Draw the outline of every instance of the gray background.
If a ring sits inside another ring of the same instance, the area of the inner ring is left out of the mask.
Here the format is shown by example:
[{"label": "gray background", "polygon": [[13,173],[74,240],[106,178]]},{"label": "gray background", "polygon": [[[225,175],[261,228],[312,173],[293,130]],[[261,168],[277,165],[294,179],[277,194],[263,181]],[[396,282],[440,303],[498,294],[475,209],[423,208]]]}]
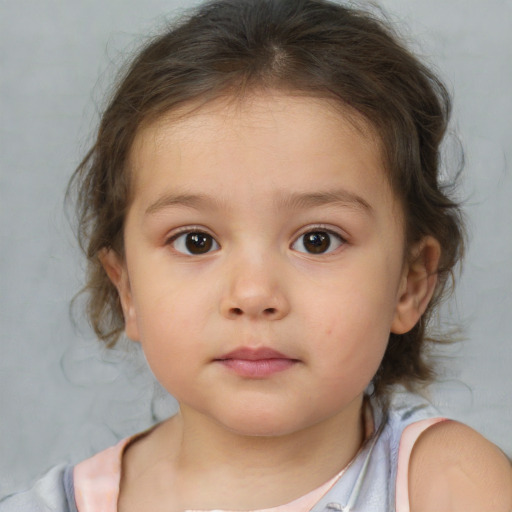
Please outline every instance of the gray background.
[{"label": "gray background", "polygon": [[[191,2],[164,0],[92,0],[86,1],[0,0],[1,88],[0,233],[0,496],[31,481],[36,475],[60,461],[81,459],[152,423],[152,413],[162,418],[174,404],[159,393],[136,347],[131,345],[111,353],[101,349],[83,321],[74,326],[69,317],[69,301],[81,286],[83,265],[62,203],[67,180],[87,148],[105,95],[120,64],[148,33]],[[455,297],[443,310],[444,323],[462,325],[464,341],[443,351],[443,379],[432,388],[433,400],[444,412],[475,427],[512,455],[512,345],[508,321],[512,314],[512,121],[512,2],[508,0],[384,0],[390,18],[414,48],[438,69],[455,95],[453,129],[465,147],[467,161],[462,192],[470,225],[471,241],[466,264]]]}]

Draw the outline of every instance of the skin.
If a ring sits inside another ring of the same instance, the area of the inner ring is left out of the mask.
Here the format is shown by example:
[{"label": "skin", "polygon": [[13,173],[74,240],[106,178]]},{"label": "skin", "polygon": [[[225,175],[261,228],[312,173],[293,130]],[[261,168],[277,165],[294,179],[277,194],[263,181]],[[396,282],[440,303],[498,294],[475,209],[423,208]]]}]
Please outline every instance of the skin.
[{"label": "skin", "polygon": [[[120,294],[128,337],[139,342],[157,379],[179,402],[181,412],[132,445],[124,454],[119,510],[246,509],[271,507],[293,500],[331,478],[354,457],[363,440],[361,410],[363,393],[380,365],[390,332],[403,333],[412,328],[426,308],[435,288],[440,246],[431,236],[406,251],[402,210],[387,181],[377,137],[365,123],[343,114],[328,101],[266,92],[237,101],[219,100],[186,115],[169,114],[140,130],[133,145],[130,164],[134,193],[125,224],[125,258],[106,250],[100,258]],[[292,361],[288,368],[260,378],[241,376],[218,360],[239,347],[270,347]],[[212,249],[199,255],[187,252],[186,235],[192,231],[202,232]],[[321,232],[332,241],[327,252],[311,253],[303,235]]]},{"label": "skin", "polygon": [[468,426],[451,420],[434,426],[421,435],[414,447],[410,460],[409,473],[409,494],[411,511],[416,512],[508,512],[512,511],[512,469],[506,456],[494,445]]},{"label": "skin", "polygon": [[409,470],[409,493],[411,512],[512,512],[512,469],[506,456],[495,446],[478,433],[467,426],[454,421],[448,421],[434,426],[421,435],[416,444],[411,455]]}]

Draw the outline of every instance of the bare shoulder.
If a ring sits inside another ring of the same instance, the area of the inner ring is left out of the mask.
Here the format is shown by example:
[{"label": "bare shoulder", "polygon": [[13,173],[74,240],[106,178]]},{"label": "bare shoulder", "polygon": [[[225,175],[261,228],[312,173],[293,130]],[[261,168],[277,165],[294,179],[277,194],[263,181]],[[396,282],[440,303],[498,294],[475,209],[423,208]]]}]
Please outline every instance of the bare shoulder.
[{"label": "bare shoulder", "polygon": [[430,427],[421,435],[415,445],[411,455],[409,471],[410,512],[512,512],[512,468],[506,456],[493,444],[468,426],[454,421],[445,421]]}]

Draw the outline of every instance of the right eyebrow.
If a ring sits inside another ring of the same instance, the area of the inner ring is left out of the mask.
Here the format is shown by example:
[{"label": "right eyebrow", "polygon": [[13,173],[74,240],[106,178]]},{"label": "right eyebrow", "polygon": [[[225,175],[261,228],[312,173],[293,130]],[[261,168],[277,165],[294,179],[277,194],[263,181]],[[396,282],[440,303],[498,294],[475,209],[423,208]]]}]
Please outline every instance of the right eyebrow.
[{"label": "right eyebrow", "polygon": [[199,209],[204,208],[215,209],[219,207],[219,201],[211,197],[200,194],[170,194],[166,194],[160,197],[147,208],[144,215],[149,215],[154,214],[164,209],[177,206]]}]

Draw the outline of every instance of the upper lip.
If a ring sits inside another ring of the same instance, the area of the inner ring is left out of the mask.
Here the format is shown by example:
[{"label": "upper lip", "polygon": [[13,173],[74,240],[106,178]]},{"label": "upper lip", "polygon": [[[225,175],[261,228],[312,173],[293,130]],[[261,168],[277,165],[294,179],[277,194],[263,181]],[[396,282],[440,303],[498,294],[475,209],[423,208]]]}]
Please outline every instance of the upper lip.
[{"label": "upper lip", "polygon": [[293,359],[271,348],[265,347],[255,348],[245,347],[241,347],[232,351],[221,356],[216,360],[222,360],[233,359],[257,361],[257,360],[280,359]]}]

